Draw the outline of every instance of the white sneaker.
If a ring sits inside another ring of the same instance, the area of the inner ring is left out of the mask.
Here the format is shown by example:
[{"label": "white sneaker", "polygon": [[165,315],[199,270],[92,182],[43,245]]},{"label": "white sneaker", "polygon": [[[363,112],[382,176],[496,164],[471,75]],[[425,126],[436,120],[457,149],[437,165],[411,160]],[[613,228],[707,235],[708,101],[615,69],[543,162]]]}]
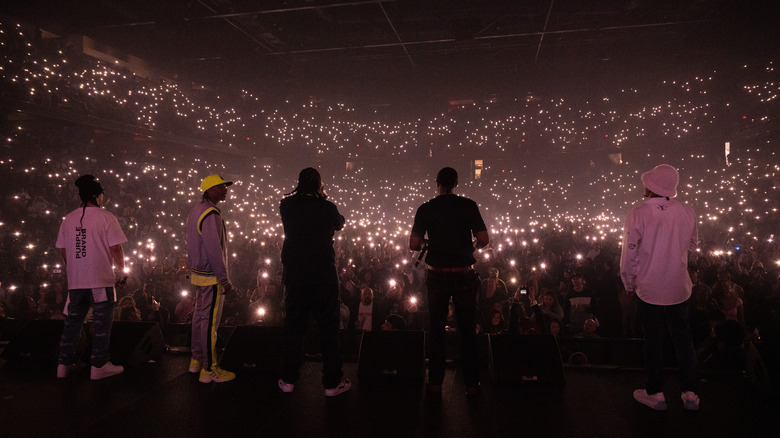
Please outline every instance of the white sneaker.
[{"label": "white sneaker", "polygon": [[288,393],[292,393],[294,390],[294,386],[296,385],[289,383],[285,382],[281,377],[278,381],[278,385],[282,392]]},{"label": "white sneaker", "polygon": [[59,364],[57,370],[57,378],[61,379],[69,376],[76,372],[78,368],[76,364],[64,365],[66,364]]},{"label": "white sneaker", "polygon": [[651,395],[647,394],[646,389],[638,389],[633,392],[633,396],[636,401],[645,405],[655,410],[661,411],[665,411],[667,408],[663,392],[659,392],[655,394]]},{"label": "white sneaker", "polygon": [[337,387],[333,388],[325,389],[325,396],[330,397],[336,396],[345,392],[349,391],[351,388],[351,381],[348,379],[342,379]]},{"label": "white sneaker", "polygon": [[112,362],[108,361],[101,367],[91,366],[91,380],[98,380],[122,373],[124,371],[124,367],[120,365],[114,365]]},{"label": "white sneaker", "polygon": [[683,402],[683,405],[686,410],[699,411],[700,399],[697,394],[691,391],[687,391],[682,393],[681,398]]},{"label": "white sneaker", "polygon": [[198,373],[202,370],[202,365],[200,361],[194,358],[191,358],[188,370],[190,374],[191,373]]}]

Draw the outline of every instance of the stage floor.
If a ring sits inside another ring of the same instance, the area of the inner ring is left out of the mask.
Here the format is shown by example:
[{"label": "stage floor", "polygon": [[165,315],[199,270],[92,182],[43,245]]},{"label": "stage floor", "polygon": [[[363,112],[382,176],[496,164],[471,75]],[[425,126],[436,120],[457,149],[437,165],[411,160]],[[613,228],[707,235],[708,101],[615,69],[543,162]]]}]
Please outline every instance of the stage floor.
[{"label": "stage floor", "polygon": [[356,362],[344,363],[345,376],[353,380],[352,391],[331,399],[324,397],[320,381],[320,362],[306,361],[294,393],[281,393],[276,386],[277,375],[270,373],[240,373],[233,382],[202,384],[187,371],[189,355],[165,353],[158,362],[127,369],[124,374],[92,383],[87,366],[68,379],[56,380],[54,365],[30,364],[0,361],[0,434],[3,438],[28,437],[376,437],[506,437],[529,436],[566,437],[780,437],[778,398],[761,396],[744,383],[703,380],[700,387],[701,409],[698,413],[683,410],[674,373],[668,372],[666,392],[669,410],[659,413],[633,401],[631,392],[643,384],[643,372],[635,369],[566,368],[564,387],[495,386],[490,383],[488,372],[484,371],[481,395],[467,399],[457,366],[448,367],[443,394],[439,399],[426,396],[422,381],[387,380],[358,380]]}]

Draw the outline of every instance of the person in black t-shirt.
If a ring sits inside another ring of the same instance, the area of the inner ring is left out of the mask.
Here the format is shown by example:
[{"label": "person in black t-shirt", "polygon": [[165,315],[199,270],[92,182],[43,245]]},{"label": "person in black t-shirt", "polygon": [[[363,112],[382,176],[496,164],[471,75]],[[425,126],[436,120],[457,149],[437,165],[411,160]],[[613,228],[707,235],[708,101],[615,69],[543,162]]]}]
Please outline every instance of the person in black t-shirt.
[{"label": "person in black t-shirt", "polygon": [[351,388],[351,382],[343,377],[339,343],[340,308],[338,278],[335,266],[335,252],[333,246],[334,232],[342,229],[346,220],[339,212],[335,204],[327,200],[319,172],[313,168],[307,168],[300,171],[297,188],[280,202],[280,211],[285,237],[281,254],[283,268],[282,281],[285,287],[285,316],[282,329],[283,345],[282,375],[277,384],[283,392],[292,392],[299,377],[303,358],[303,340],[307,330],[310,313],[315,319],[319,330],[323,362],[323,375],[322,380],[326,396],[334,396],[347,391]]},{"label": "person in black t-shirt", "polygon": [[489,241],[489,235],[476,203],[467,198],[452,193],[458,182],[457,172],[453,168],[445,167],[439,171],[436,179],[438,196],[420,206],[416,213],[409,244],[410,250],[417,251],[422,249],[426,234],[428,239],[428,254],[426,260],[428,267],[426,282],[428,294],[430,317],[430,359],[428,383],[428,392],[434,394],[441,394],[445,368],[445,329],[449,303],[452,298],[462,344],[463,369],[467,395],[479,394],[479,364],[476,343],[476,303],[480,288],[480,280],[472,266],[476,261],[473,256],[474,249],[486,246]]},{"label": "person in black t-shirt", "polygon": [[564,321],[568,334],[572,335],[577,335],[583,331],[585,321],[590,318],[596,313],[593,308],[593,291],[585,285],[584,280],[581,274],[575,273],[571,280],[572,284],[563,301]]}]

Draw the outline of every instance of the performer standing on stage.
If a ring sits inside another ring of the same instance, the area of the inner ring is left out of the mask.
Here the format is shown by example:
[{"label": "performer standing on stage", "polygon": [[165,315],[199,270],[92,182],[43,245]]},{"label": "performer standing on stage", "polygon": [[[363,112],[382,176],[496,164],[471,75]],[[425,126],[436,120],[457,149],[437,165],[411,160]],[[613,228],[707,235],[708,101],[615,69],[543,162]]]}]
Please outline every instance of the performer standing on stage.
[{"label": "performer standing on stage", "polygon": [[91,305],[93,311],[93,342],[91,356],[91,380],[98,380],[124,372],[124,368],[110,362],[110,336],[113,320],[113,310],[116,303],[116,286],[125,282],[123,245],[127,240],[115,216],[101,207],[105,191],[93,175],[82,175],[75,183],[79,190],[79,196],[82,202],[80,207],[66,215],[60,227],[56,245],[60,250],[66,265],[68,285],[68,294],[65,323],[60,343],[57,377],[64,378],[76,371],[76,344],[85,318]]},{"label": "performer standing on stage", "polygon": [[342,229],[346,220],[339,212],[335,204],[327,200],[320,174],[315,168],[307,168],[300,171],[297,187],[280,202],[280,211],[285,237],[282,250],[283,280],[285,287],[285,316],[282,329],[283,345],[282,375],[277,384],[283,392],[293,392],[295,383],[299,380],[303,356],[303,342],[311,313],[317,323],[321,345],[323,365],[322,383],[325,389],[325,396],[336,396],[351,389],[351,381],[343,378],[339,341],[340,308],[338,280],[335,264],[335,252],[333,246],[334,232]]},{"label": "performer standing on stage", "polygon": [[644,355],[647,372],[646,387],[633,392],[635,400],[655,410],[666,410],[667,406],[663,392],[664,373],[663,364],[663,330],[668,327],[678,359],[678,373],[684,408],[690,410],[699,410],[699,398],[696,393],[697,385],[694,350],[688,316],[692,284],[688,272],[688,252],[697,250],[698,244],[696,214],[691,206],[669,199],[676,197],[679,174],[675,168],[666,164],[662,164],[641,175],[645,200],[631,210],[625,222],[620,267],[620,274],[626,290],[630,293],[636,292],[638,313],[644,336]]},{"label": "performer standing on stage", "polygon": [[228,188],[233,182],[224,180],[218,175],[209,175],[203,179],[200,188],[203,194],[201,201],[194,206],[189,215],[186,228],[187,248],[191,274],[191,282],[194,286],[196,300],[192,320],[192,339],[191,344],[192,356],[189,368],[190,373],[199,373],[199,381],[203,383],[231,381],[236,377],[234,373],[221,369],[218,365],[216,350],[217,331],[220,322],[226,294],[230,293],[232,289],[228,274],[228,258],[226,229],[217,204],[226,199]]},{"label": "performer standing on stage", "polygon": [[476,203],[468,198],[455,195],[453,191],[458,182],[458,174],[453,168],[445,167],[439,171],[436,179],[438,196],[420,206],[416,213],[409,243],[410,250],[417,251],[422,250],[426,233],[428,237],[428,254],[426,260],[428,267],[426,282],[428,290],[430,317],[430,354],[428,388],[429,393],[436,395],[441,394],[445,370],[445,330],[449,303],[452,298],[462,344],[463,370],[467,395],[479,394],[479,362],[476,344],[476,303],[480,288],[480,280],[472,266],[476,261],[473,255],[474,249],[486,246],[489,241],[489,235]]}]

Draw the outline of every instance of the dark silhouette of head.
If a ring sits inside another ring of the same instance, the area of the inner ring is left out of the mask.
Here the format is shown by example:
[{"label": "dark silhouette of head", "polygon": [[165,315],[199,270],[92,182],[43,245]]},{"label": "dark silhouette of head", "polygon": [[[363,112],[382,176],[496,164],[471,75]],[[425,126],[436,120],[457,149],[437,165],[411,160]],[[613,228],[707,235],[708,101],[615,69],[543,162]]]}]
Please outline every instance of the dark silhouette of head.
[{"label": "dark silhouette of head", "polygon": [[92,201],[105,191],[93,175],[85,174],[78,178],[75,183],[79,190],[79,196],[82,202],[85,203]]},{"label": "dark silhouette of head", "polygon": [[302,170],[299,174],[297,187],[291,192],[287,194],[297,194],[313,196],[322,198],[326,197],[322,190],[322,182],[321,177],[318,171],[311,167],[309,167]]},{"label": "dark silhouette of head", "polygon": [[450,167],[445,167],[438,172],[436,180],[437,184],[443,188],[448,192],[457,186],[458,180],[458,175],[456,170]]}]

